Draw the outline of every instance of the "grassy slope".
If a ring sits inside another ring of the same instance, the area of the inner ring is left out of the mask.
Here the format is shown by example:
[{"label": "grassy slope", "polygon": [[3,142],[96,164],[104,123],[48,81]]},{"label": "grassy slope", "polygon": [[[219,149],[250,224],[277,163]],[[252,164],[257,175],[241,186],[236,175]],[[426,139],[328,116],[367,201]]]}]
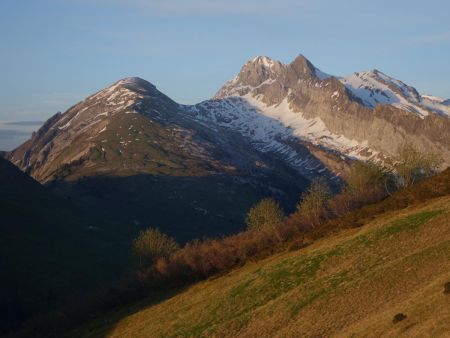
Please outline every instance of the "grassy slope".
[{"label": "grassy slope", "polygon": [[[251,263],[227,275],[199,283],[163,302],[150,306],[145,301],[130,308],[112,313],[74,332],[73,336],[144,337],[188,337],[206,336],[229,337],[290,337],[327,336],[334,335],[346,337],[413,336],[443,336],[450,331],[450,295],[443,293],[443,285],[450,280],[450,197],[446,196],[401,210],[382,214],[360,228],[343,231],[338,235],[320,240],[307,248],[277,255],[256,263]],[[391,323],[393,316],[400,312],[407,314],[406,319],[396,324]]]}]

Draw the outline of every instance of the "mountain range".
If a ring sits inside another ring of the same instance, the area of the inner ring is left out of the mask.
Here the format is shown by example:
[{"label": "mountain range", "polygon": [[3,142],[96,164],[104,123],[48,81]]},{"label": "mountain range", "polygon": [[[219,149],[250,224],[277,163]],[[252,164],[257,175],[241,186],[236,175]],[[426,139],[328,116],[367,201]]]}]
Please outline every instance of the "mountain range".
[{"label": "mountain range", "polygon": [[[332,166],[343,157],[387,161],[401,142],[412,141],[423,149],[440,151],[447,165],[450,157],[449,102],[429,95],[420,95],[416,89],[377,70],[354,73],[346,77],[331,76],[321,71],[301,55],[289,64],[284,64],[266,57],[256,57],[245,64],[237,76],[223,86],[212,99],[190,106],[178,104],[157,90],[155,86],[140,78],[126,78],[76,104],[65,113],[55,115],[29,140],[11,153],[10,160],[41,182],[75,178],[85,174],[156,173],[170,171],[170,175],[191,176],[194,169],[197,175],[207,175],[220,172],[230,174],[250,169],[262,153],[281,160],[309,179],[319,172],[329,171],[331,177],[342,173],[342,166]],[[240,145],[231,145],[232,141],[250,144],[254,158],[249,159]],[[191,161],[181,165],[176,161],[182,159]],[[164,158],[157,156],[164,151]],[[157,126],[164,126],[156,132]]]},{"label": "mountain range", "polygon": [[[355,159],[363,159],[389,165],[398,146],[410,141],[423,150],[437,152],[443,156],[443,169],[450,164],[450,107],[447,101],[428,95],[420,95],[416,89],[377,70],[355,73],[346,77],[332,76],[318,69],[301,54],[288,65],[264,56],[250,59],[235,77],[224,85],[213,98],[195,105],[178,104],[147,81],[135,77],[123,79],[83,100],[66,111],[53,116],[26,142],[7,155],[11,162],[40,182],[79,204],[95,210],[114,221],[130,224],[158,226],[183,240],[189,240],[200,235],[215,236],[236,231],[243,223],[244,211],[258,199],[265,196],[275,196],[288,211],[293,209],[303,188],[316,177],[324,175],[335,189],[345,177],[349,164]],[[179,219],[188,219],[187,223],[181,228]]]}]

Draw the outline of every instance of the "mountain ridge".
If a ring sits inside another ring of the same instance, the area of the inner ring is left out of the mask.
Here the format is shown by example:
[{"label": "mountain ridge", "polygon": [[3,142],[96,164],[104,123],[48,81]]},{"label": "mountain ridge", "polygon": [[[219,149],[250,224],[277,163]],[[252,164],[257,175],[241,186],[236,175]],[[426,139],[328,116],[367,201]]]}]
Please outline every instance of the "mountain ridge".
[{"label": "mountain ridge", "polygon": [[[124,147],[131,148],[140,138],[128,138],[134,133],[109,135],[109,139],[99,140],[99,134],[108,135],[107,126],[112,120],[121,120],[127,125],[129,119],[122,118],[125,114],[136,113],[133,118],[143,125],[153,121],[165,125],[172,123],[182,127],[175,138],[190,145],[182,149],[173,143],[170,149],[163,148],[179,159],[189,157],[203,169],[203,174],[233,171],[233,150],[228,149],[227,164],[220,161],[216,155],[223,150],[225,139],[231,140],[227,133],[239,134],[243,143],[249,143],[257,152],[277,157],[309,179],[325,171],[330,172],[330,179],[334,176],[345,175],[339,156],[372,160],[377,162],[388,163],[401,142],[413,142],[422,149],[432,150],[443,154],[445,166],[450,164],[450,123],[445,111],[449,107],[429,95],[421,96],[416,89],[386,75],[378,70],[353,74],[346,77],[338,77],[327,74],[314,66],[304,55],[300,54],[288,65],[264,56],[254,57],[244,64],[239,73],[216,93],[213,98],[195,105],[180,105],[158,90],[155,85],[138,77],[124,78],[90,96],[69,109],[66,113],[53,116],[29,140],[9,154],[9,158],[17,165],[42,182],[49,182],[84,163],[98,174],[121,172],[154,172],[144,165],[138,165],[132,154],[124,161]],[[111,159],[121,162],[121,166],[105,171],[105,165]],[[118,141],[108,150],[102,143],[110,144],[115,137]],[[129,123],[128,128],[135,131],[136,124]],[[103,160],[101,164],[95,164],[95,158]],[[168,133],[164,142],[170,144]],[[121,123],[113,128],[122,129]],[[141,162],[148,162],[146,158],[141,158]],[[90,132],[90,138],[83,137]],[[328,161],[321,161],[324,155]]]}]

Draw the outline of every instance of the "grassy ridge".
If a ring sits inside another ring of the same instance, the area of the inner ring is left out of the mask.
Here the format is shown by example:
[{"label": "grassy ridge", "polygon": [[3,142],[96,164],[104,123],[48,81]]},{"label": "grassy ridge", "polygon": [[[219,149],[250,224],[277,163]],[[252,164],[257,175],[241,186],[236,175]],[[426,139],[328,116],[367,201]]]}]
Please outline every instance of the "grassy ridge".
[{"label": "grassy ridge", "polygon": [[[146,307],[145,301],[128,310],[113,313],[75,332],[73,336],[114,337],[185,337],[218,336],[222,337],[253,336],[258,332],[258,337],[289,336],[325,336],[341,334],[347,336],[412,335],[426,332],[434,336],[442,336],[450,329],[448,296],[442,293],[444,283],[450,280],[450,197],[443,197],[408,208],[400,212],[381,214],[361,228],[346,230],[341,234],[320,240],[310,247],[293,252],[280,254],[256,263],[251,263],[227,275],[200,283],[159,304]],[[407,319],[394,325],[391,318],[398,312],[406,313]]]}]

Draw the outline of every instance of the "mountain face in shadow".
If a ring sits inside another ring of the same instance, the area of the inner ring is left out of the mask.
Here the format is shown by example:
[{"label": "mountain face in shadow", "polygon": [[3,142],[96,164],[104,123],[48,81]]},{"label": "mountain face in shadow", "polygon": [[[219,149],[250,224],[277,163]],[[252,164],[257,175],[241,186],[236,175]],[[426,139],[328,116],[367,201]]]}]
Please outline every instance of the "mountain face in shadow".
[{"label": "mountain face in shadow", "polygon": [[100,286],[113,280],[124,271],[128,261],[127,256],[129,241],[119,229],[108,226],[102,217],[79,208],[69,201],[56,195],[4,159],[0,158],[0,280],[0,330],[13,327],[36,313],[54,309],[70,299],[93,291]]}]

